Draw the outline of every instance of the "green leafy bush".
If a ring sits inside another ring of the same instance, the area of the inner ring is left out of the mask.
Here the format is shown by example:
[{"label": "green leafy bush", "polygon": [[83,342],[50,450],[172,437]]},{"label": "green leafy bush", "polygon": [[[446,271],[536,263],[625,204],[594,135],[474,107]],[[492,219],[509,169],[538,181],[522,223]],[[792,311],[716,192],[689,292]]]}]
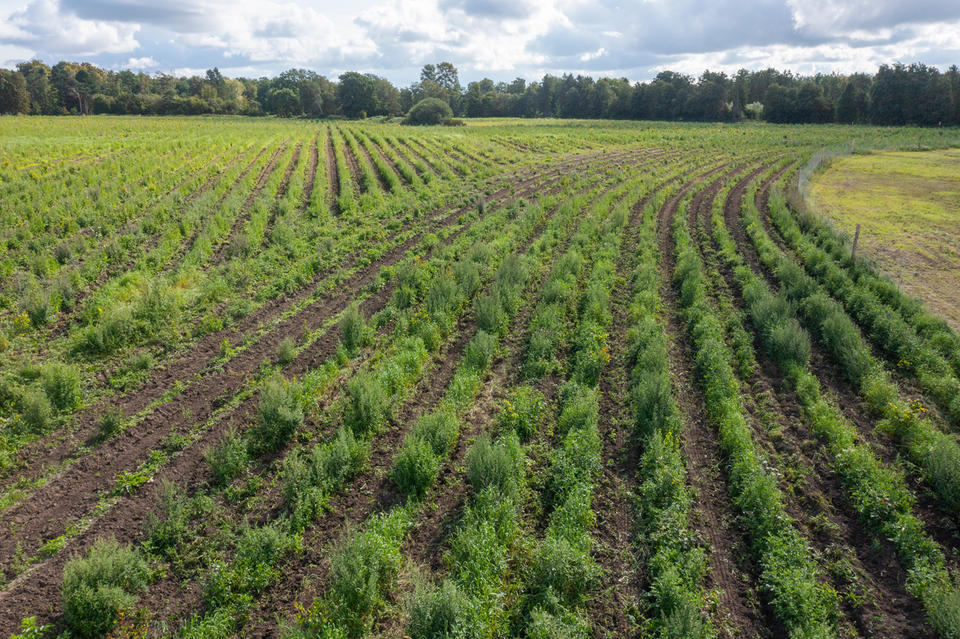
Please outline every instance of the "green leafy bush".
[{"label": "green leafy bush", "polygon": [[463,360],[464,365],[471,368],[478,373],[483,373],[489,365],[496,351],[498,341],[496,337],[481,329],[471,340],[467,346]]},{"label": "green leafy bush", "polygon": [[52,406],[58,410],[65,411],[73,410],[79,406],[81,398],[80,377],[78,370],[73,366],[54,362],[46,364],[43,368],[41,376],[41,384]]},{"label": "green leafy bush", "polygon": [[395,464],[390,476],[392,480],[404,494],[411,498],[421,499],[426,493],[436,480],[443,460],[433,450],[429,443],[416,437],[408,437],[405,441],[396,457]]},{"label": "green leafy bush", "polygon": [[422,100],[412,107],[407,117],[403,122],[404,124],[420,126],[423,125],[440,125],[453,118],[453,112],[448,103],[437,98],[427,98]]},{"label": "green leafy bush", "polygon": [[360,349],[364,344],[364,336],[366,329],[366,324],[357,304],[353,304],[348,308],[340,322],[340,330],[342,343],[351,357],[356,357]]},{"label": "green leafy bush", "polygon": [[358,434],[365,434],[377,432],[387,416],[386,396],[379,382],[368,374],[362,374],[349,381],[347,389],[347,403],[344,420],[346,425]]},{"label": "green leafy bush", "polygon": [[518,437],[512,433],[492,442],[488,434],[484,433],[477,440],[466,456],[467,474],[475,492],[479,493],[491,487],[495,488],[505,496],[516,497],[519,488],[517,480],[523,459],[523,454]]},{"label": "green leafy bush", "polygon": [[36,434],[42,434],[47,432],[53,427],[53,409],[46,395],[30,388],[22,393],[19,400],[21,421],[26,431]]},{"label": "green leafy bush", "polygon": [[135,607],[140,592],[146,589],[151,569],[138,552],[119,544],[114,540],[102,539],[96,542],[86,557],[74,557],[65,566],[61,588],[61,597],[65,620],[72,630],[83,636],[90,637],[104,634],[113,626],[120,612],[129,613]]},{"label": "green leafy bush", "polygon": [[437,457],[446,457],[452,449],[459,435],[459,423],[456,417],[447,411],[440,410],[423,416],[418,419],[411,432],[411,436],[426,442]]},{"label": "green leafy bush", "polygon": [[296,355],[296,343],[292,338],[288,337],[282,340],[277,349],[277,360],[281,365],[285,366],[291,363],[294,359]]},{"label": "green leafy bush", "polygon": [[547,403],[542,393],[533,386],[525,384],[514,389],[508,398],[504,400],[497,418],[501,431],[512,431],[522,440],[526,440],[540,429],[544,421],[550,417]]},{"label": "green leafy bush", "polygon": [[245,470],[248,463],[247,444],[232,428],[224,436],[217,447],[207,449],[204,453],[204,457],[210,466],[216,480],[219,484],[228,484]]},{"label": "green leafy bush", "polygon": [[261,392],[260,413],[260,425],[253,431],[253,441],[258,449],[264,451],[274,451],[287,443],[295,432],[304,422],[304,413],[300,403],[301,388],[299,384],[287,380],[280,376],[275,376],[268,381]]}]

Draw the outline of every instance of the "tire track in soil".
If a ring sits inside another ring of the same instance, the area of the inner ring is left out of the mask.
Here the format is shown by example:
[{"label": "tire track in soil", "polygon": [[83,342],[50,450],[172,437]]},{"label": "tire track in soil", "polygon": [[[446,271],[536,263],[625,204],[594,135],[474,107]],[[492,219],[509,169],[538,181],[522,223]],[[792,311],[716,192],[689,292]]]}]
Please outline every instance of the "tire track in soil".
[{"label": "tire track in soil", "polygon": [[[769,637],[766,620],[754,604],[758,601],[753,579],[748,583],[738,577],[738,560],[748,546],[735,524],[737,517],[726,480],[719,467],[724,460],[717,433],[711,424],[705,409],[705,397],[696,378],[692,346],[679,318],[679,297],[672,284],[675,265],[674,244],[672,238],[672,221],[684,196],[700,181],[723,169],[725,165],[702,175],[682,188],[663,206],[658,214],[661,288],[669,353],[677,400],[685,426],[683,453],[687,463],[689,481],[696,494],[693,508],[695,528],[699,537],[708,540],[710,570],[705,584],[707,589],[718,589],[723,618],[718,623],[722,635],[730,636],[728,630],[745,637]],[[751,574],[757,574],[755,567]]]},{"label": "tire track in soil", "polygon": [[[86,515],[96,500],[96,491],[110,489],[110,479],[120,470],[133,467],[144,451],[154,448],[167,433],[189,424],[189,420],[173,406],[166,405],[143,421],[149,425],[159,421],[169,428],[157,424],[152,428],[137,428],[108,443],[110,450],[102,450],[99,458],[85,457],[18,506],[3,514],[7,525],[14,524],[19,528],[17,536],[29,538],[36,547],[40,541],[55,537],[68,521]],[[304,311],[287,322],[289,331],[285,334],[277,334],[242,353],[223,371],[206,377],[197,385],[189,387],[179,401],[179,405],[191,411],[193,423],[202,422],[238,388],[245,373],[254,369],[264,357],[271,357],[277,345],[286,336],[297,337],[302,329],[298,320],[303,320]],[[325,319],[345,308],[359,290],[368,283],[379,269],[379,263],[376,268],[368,267],[365,276],[334,300],[318,300],[321,307],[311,318],[311,323],[304,322],[309,330],[320,326]],[[326,336],[301,353],[298,359],[310,359],[310,365],[315,366],[334,353],[337,339],[328,332]],[[372,304],[381,309],[386,304],[391,290],[389,286],[364,302],[363,309]],[[13,538],[0,540],[0,554],[9,557],[13,551]],[[465,227],[443,240],[445,246],[470,227]],[[42,512],[56,511],[56,516],[48,519]],[[72,504],[66,513],[58,504]],[[394,262],[405,253],[397,250]],[[212,442],[210,430],[204,438]],[[201,446],[196,444],[190,449],[195,452]],[[24,515],[31,510],[36,512],[31,516]],[[452,223],[452,214],[446,223]]]},{"label": "tire track in soil", "polygon": [[[57,601],[56,594],[59,588],[58,576],[67,560],[67,553],[61,552],[43,564],[16,590],[0,593],[0,632],[14,631],[23,611],[30,610],[29,602],[41,600]],[[71,553],[89,547],[95,538],[111,533],[121,542],[134,541],[139,534],[139,528],[156,505],[156,495],[147,490],[143,490],[124,500],[127,507],[123,510],[118,506],[96,522],[72,544]],[[209,479],[202,451],[208,445],[216,441],[232,424],[233,418],[222,420],[218,426],[204,433],[203,437],[175,460],[175,465],[163,468],[156,476],[156,481],[171,480],[190,486],[198,486]],[[338,338],[329,330],[326,335],[300,354],[286,373],[300,374],[334,353]],[[389,297],[389,290],[386,286],[375,296],[361,304],[361,310],[368,316],[385,306]],[[255,396],[248,399],[232,411],[234,416],[256,410]],[[452,242],[458,233],[444,241]],[[164,595],[169,596],[171,591],[165,590]]]},{"label": "tire track in soil", "polygon": [[[243,225],[247,220],[256,199],[260,194],[276,168],[280,157],[289,143],[289,138],[281,144],[274,153],[267,164],[258,176],[251,191],[240,210],[229,231],[221,242],[217,250],[211,257],[210,265],[218,265],[223,263],[228,247],[233,243]],[[278,198],[281,190],[285,190],[290,176],[294,167],[294,163],[292,160],[286,169],[277,193]],[[294,154],[299,155],[299,145]]]},{"label": "tire track in soil", "polygon": [[[160,369],[155,377],[131,395],[110,398],[87,409],[78,418],[80,426],[71,439],[52,449],[45,450],[46,444],[59,437],[61,433],[55,433],[23,450],[20,457],[24,464],[34,471],[30,474],[16,476],[31,479],[42,473],[42,468],[58,464],[72,455],[77,441],[86,439],[88,445],[93,444],[96,417],[105,410],[104,403],[108,401],[128,415],[137,413],[169,390],[177,379],[189,378],[202,371],[207,363],[219,355],[219,346],[223,339],[233,337],[235,341],[243,334],[287,311],[312,294],[315,286],[336,269],[353,269],[355,258],[344,264],[335,265],[320,274],[297,294],[269,303],[232,326],[210,334],[198,341],[189,353]],[[418,234],[386,253],[385,258],[399,250],[407,251],[425,234],[447,225],[460,213],[468,209],[469,205],[447,215],[444,219],[427,224]],[[567,164],[571,169],[587,165],[599,156],[589,157],[576,157]],[[515,185],[520,188],[528,187],[545,174],[537,173],[535,168],[526,171],[536,173]],[[502,187],[486,199],[489,204],[509,195],[510,188]],[[441,215],[454,210],[454,206],[450,205],[437,211]],[[409,230],[408,226],[394,233],[391,238]],[[11,477],[0,485],[5,485],[16,479]],[[658,149],[646,149],[639,152],[658,151]],[[29,455],[35,455],[28,461],[23,458]],[[362,277],[361,271],[351,278]],[[427,219],[436,217],[428,214]],[[597,162],[599,168],[603,163]]]},{"label": "tire track in soil", "polygon": [[325,139],[325,159],[327,168],[328,184],[328,207],[334,217],[340,216],[338,201],[340,194],[340,181],[339,168],[337,164],[336,159],[332,130],[328,127]]},{"label": "tire track in soil", "polygon": [[[798,399],[772,363],[764,356],[758,342],[758,364],[764,360],[766,382],[761,383],[764,390],[774,393],[796,431],[781,444],[786,453],[817,471],[807,476],[814,497],[806,498],[803,505],[817,514],[790,513],[804,521],[819,515],[826,518],[830,524],[819,530],[811,526],[812,533],[807,536],[825,553],[833,550],[836,538],[845,541],[854,552],[857,564],[878,598],[859,610],[844,601],[844,609],[859,631],[869,636],[876,634],[895,637],[931,637],[936,636],[927,624],[922,606],[904,587],[907,576],[890,541],[883,539],[879,544],[860,522],[845,498],[848,490],[831,467],[827,451],[808,452],[808,442],[818,441],[805,419]],[[888,439],[878,436],[868,416],[870,412],[853,387],[834,366],[818,341],[811,340],[810,370],[820,382],[824,393],[849,421],[856,426],[859,434],[883,463],[898,468],[900,459]],[[913,512],[926,524],[927,531],[944,549],[949,564],[953,550],[959,548],[955,525],[937,512],[936,505],[927,491],[907,475],[907,486],[918,499]],[[748,182],[730,194],[724,208],[726,225],[737,244],[738,251],[755,274],[765,279],[774,292],[779,288],[776,278],[763,267],[745,233],[739,213],[739,203],[743,201],[749,186]],[[791,167],[787,166],[765,181],[756,195],[757,199]],[[881,623],[874,619],[878,614],[884,615]]]}]

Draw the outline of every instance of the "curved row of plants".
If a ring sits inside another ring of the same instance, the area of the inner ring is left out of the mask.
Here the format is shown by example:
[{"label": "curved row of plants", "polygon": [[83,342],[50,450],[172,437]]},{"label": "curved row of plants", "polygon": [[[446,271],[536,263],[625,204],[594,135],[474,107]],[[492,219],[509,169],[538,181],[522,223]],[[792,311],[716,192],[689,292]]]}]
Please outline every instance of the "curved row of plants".
[{"label": "curved row of plants", "polygon": [[[960,592],[947,569],[942,550],[926,532],[924,523],[914,512],[915,500],[904,480],[901,471],[882,462],[869,446],[862,441],[856,428],[822,393],[819,380],[810,370],[809,361],[811,339],[796,316],[802,317],[816,337],[821,340],[848,376],[859,358],[869,354],[857,330],[841,308],[825,296],[811,280],[804,282],[798,266],[782,254],[767,234],[754,204],[755,184],[740,208],[744,226],[762,263],[776,275],[781,285],[780,291],[774,294],[763,279],[746,266],[720,215],[713,215],[714,235],[721,247],[721,254],[732,269],[762,343],[795,389],[807,420],[832,457],[832,467],[840,476],[848,492],[845,496],[864,526],[878,540],[891,541],[907,574],[907,589],[922,602],[929,621],[941,637],[960,637]],[[895,430],[905,423],[917,422],[917,415],[908,408],[890,403],[885,427]],[[896,391],[876,368],[868,374],[874,379],[863,383],[896,402]],[[797,293],[806,289],[807,296]]]}]

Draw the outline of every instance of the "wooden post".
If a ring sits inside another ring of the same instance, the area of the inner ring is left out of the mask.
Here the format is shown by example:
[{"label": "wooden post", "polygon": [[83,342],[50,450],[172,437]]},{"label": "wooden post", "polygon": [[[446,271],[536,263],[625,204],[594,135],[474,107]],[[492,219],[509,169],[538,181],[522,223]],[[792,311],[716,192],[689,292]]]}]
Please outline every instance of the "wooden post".
[{"label": "wooden post", "polygon": [[861,224],[858,223],[856,226],[854,242],[853,245],[851,259],[855,258],[857,249],[860,232],[861,228]]},{"label": "wooden post", "polygon": [[855,137],[852,141],[851,154],[855,153]]},{"label": "wooden post", "polygon": [[921,145],[922,135],[918,135],[918,151],[922,150],[921,149]]}]

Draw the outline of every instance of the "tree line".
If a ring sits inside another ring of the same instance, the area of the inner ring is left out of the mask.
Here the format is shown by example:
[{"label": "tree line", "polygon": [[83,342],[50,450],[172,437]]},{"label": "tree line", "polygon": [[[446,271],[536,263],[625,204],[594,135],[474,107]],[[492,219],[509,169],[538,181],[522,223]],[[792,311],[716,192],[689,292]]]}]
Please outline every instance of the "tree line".
[{"label": "tree line", "polygon": [[401,89],[377,75],[347,71],[334,81],[307,69],[291,69],[271,78],[227,78],[215,67],[202,76],[180,77],[173,74],[105,70],[88,63],[60,62],[51,67],[36,59],[18,64],[15,71],[0,69],[0,113],[48,115],[89,114],[190,115],[212,114],[271,115],[283,117],[337,117],[402,116],[423,99],[436,98],[448,104],[455,117],[541,117],[719,122],[751,119],[782,123],[856,123],[884,125],[960,126],[960,71],[955,64],[946,73],[920,63],[883,65],[873,74],[803,76],[773,69],[754,71],[742,69],[733,75],[706,70],[698,77],[662,70],[652,81],[631,83],[626,78],[593,78],[582,75],[546,75],[537,83],[518,78],[509,83],[485,79],[462,86],[455,66],[448,62],[424,65],[419,81]]}]

